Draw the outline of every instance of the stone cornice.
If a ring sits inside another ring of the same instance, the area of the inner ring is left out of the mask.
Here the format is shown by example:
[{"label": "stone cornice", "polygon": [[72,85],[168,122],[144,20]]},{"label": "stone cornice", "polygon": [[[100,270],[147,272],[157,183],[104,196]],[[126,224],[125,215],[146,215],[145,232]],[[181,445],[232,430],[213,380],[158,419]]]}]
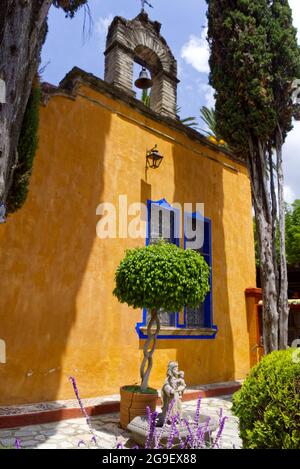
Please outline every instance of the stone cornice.
[{"label": "stone cornice", "polygon": [[222,154],[237,163],[246,166],[245,162],[226,149],[222,149],[208,140],[207,138],[197,131],[184,125],[180,121],[157,113],[147,107],[139,100],[130,96],[125,92],[114,86],[91,74],[84,71],[78,67],[74,67],[63,79],[60,83],[58,87],[49,87],[49,85],[42,87],[43,93],[43,102],[46,104],[51,97],[57,95],[68,97],[73,100],[76,97],[78,85],[82,84],[89,87],[94,90],[122,102],[144,115],[144,116],[164,125],[185,135],[192,140],[198,142],[217,153]]}]

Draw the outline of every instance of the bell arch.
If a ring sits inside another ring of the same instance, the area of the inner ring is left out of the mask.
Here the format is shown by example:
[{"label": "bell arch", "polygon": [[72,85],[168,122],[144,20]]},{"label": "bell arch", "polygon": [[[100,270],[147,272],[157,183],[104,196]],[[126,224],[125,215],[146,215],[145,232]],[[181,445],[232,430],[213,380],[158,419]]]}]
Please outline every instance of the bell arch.
[{"label": "bell arch", "polygon": [[107,38],[105,56],[105,81],[125,91],[132,96],[136,96],[133,87],[133,64],[136,62],[145,67],[150,71],[153,82],[153,86],[151,91],[150,108],[160,114],[176,118],[177,90],[177,85],[179,81],[177,78],[177,62],[165,40],[160,34],[161,23],[151,21],[146,13],[142,12],[137,17],[132,20],[127,20],[120,17],[115,17],[109,28]]}]

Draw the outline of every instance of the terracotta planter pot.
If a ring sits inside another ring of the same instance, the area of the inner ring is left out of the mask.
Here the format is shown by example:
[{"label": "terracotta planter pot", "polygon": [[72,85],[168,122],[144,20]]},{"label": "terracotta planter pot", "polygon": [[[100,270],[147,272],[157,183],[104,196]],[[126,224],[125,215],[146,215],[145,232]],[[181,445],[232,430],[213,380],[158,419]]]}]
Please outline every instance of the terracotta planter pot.
[{"label": "terracotta planter pot", "polygon": [[139,416],[146,415],[146,408],[149,407],[152,412],[155,411],[157,403],[158,397],[158,393],[155,394],[141,393],[137,391],[132,391],[126,390],[126,386],[120,388],[120,394],[121,398],[120,403],[120,425],[123,429],[127,429],[127,426],[135,417]]}]

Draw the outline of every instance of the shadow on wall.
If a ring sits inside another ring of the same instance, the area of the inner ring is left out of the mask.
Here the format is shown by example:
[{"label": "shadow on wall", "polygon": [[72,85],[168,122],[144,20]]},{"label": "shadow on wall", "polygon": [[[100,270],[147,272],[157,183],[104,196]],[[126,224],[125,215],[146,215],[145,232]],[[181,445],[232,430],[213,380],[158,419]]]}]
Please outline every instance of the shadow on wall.
[{"label": "shadow on wall", "polygon": [[107,111],[103,120],[103,111],[94,106],[84,104],[78,97],[76,101],[60,97],[52,97],[46,108],[41,106],[41,118],[39,148],[35,161],[28,200],[22,209],[8,219],[7,224],[0,227],[0,260],[2,285],[0,299],[0,334],[7,346],[7,363],[0,366],[0,405],[56,400],[62,378],[61,362],[76,318],[76,299],[81,286],[92,247],[96,237],[96,206],[101,203],[104,187],[103,172],[106,141],[110,128],[110,115]]}]

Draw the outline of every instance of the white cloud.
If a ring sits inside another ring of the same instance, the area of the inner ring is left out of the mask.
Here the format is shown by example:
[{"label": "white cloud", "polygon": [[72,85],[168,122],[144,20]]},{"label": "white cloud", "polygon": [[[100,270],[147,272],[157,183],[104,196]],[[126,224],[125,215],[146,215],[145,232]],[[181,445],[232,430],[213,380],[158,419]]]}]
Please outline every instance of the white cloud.
[{"label": "white cloud", "polygon": [[95,24],[95,29],[98,34],[101,35],[105,34],[106,36],[109,27],[114,17],[114,15],[110,14],[108,16],[104,17],[99,17]]},{"label": "white cloud", "polygon": [[200,37],[193,35],[191,35],[188,42],[183,45],[181,52],[181,56],[186,62],[194,67],[198,71],[202,73],[209,73],[209,47],[206,39],[207,33],[207,28],[205,28],[202,33]]},{"label": "white cloud", "polygon": [[286,185],[289,187],[291,192],[287,194],[295,198],[300,198],[300,166],[299,162],[300,158],[299,152],[300,140],[300,122],[294,122],[294,128],[289,134],[284,145],[283,150],[283,158],[285,181]]},{"label": "white cloud", "polygon": [[179,80],[183,80],[182,79],[184,75],[183,67],[180,61],[178,61],[177,64],[177,76]]},{"label": "white cloud", "polygon": [[285,185],[284,188],[284,198],[285,202],[289,203],[290,205],[296,198],[296,196],[294,192],[290,186],[289,185]]},{"label": "white cloud", "polygon": [[298,30],[298,40],[300,43],[300,1],[298,0],[290,0],[289,3],[292,9],[293,13],[293,19],[294,25]]},{"label": "white cloud", "polygon": [[199,88],[200,92],[203,96],[205,101],[205,106],[206,106],[210,108],[214,108],[215,106],[214,89],[209,85],[205,83],[199,83]]}]

